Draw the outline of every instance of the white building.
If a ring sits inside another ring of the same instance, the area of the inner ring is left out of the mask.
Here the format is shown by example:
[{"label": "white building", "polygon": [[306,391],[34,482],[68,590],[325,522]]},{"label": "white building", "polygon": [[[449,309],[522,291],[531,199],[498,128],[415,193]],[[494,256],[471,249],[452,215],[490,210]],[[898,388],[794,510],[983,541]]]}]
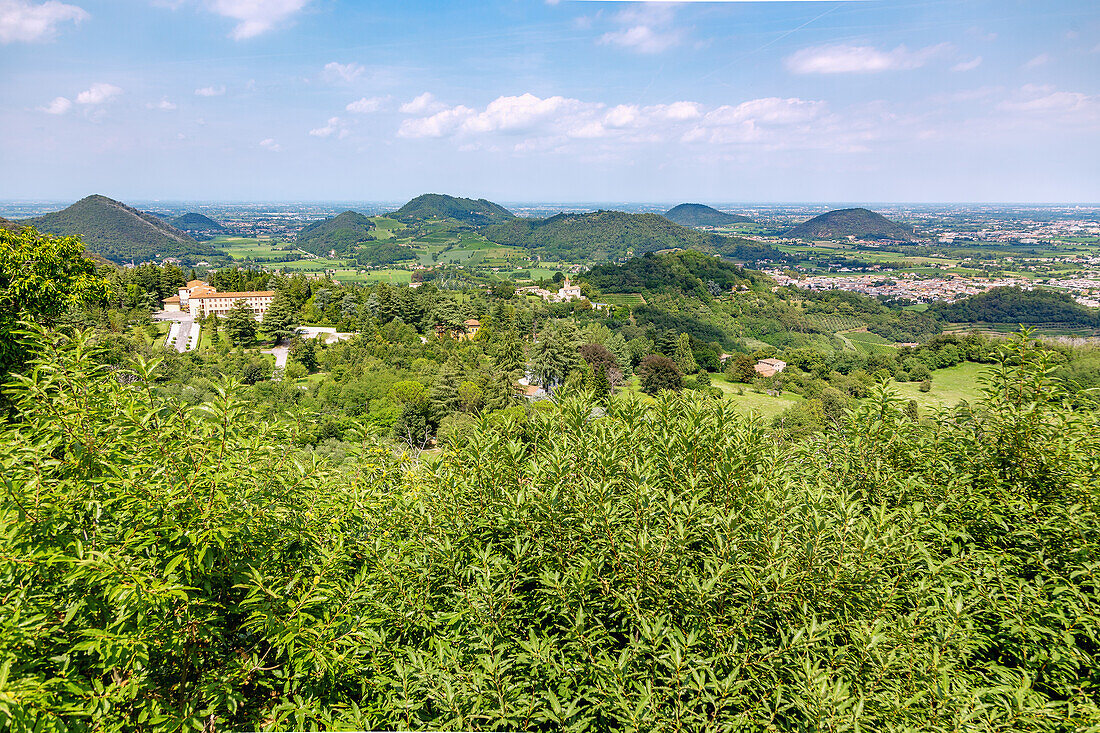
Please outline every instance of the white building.
[{"label": "white building", "polygon": [[179,295],[164,300],[164,310],[169,311],[187,311],[196,316],[204,316],[212,314],[223,316],[239,301],[243,301],[252,311],[257,320],[261,320],[276,294],[273,291],[220,292],[204,281],[192,280],[183,288],[179,288]]}]

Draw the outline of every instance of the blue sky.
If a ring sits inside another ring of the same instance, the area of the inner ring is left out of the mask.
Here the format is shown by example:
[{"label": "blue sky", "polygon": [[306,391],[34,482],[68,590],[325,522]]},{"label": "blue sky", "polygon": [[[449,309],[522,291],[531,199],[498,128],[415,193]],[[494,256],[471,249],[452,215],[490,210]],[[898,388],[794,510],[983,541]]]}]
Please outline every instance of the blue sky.
[{"label": "blue sky", "polygon": [[678,3],[515,0],[462,2],[303,0],[0,0],[0,198],[73,199],[94,192],[124,199],[319,200],[402,200],[427,190],[515,201],[929,201],[1100,202],[1100,4],[1092,0],[902,0]]}]

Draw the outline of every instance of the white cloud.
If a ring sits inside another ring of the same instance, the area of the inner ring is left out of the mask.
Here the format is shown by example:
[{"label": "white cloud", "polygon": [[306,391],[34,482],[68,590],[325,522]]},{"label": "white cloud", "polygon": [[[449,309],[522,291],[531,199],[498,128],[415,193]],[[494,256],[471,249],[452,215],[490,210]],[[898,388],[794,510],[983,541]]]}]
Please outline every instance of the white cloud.
[{"label": "white cloud", "polygon": [[65,22],[79,23],[89,18],[89,14],[80,7],[52,0],[39,4],[32,3],[28,0],[0,0],[0,43],[20,42],[31,42],[50,39],[54,36],[58,25]]},{"label": "white cloud", "polygon": [[795,73],[806,74],[868,73],[919,68],[948,48],[948,44],[940,44],[911,51],[903,45],[887,51],[868,46],[856,46],[842,44],[807,48],[796,52],[786,59],[787,68]]},{"label": "white cloud", "polygon": [[607,32],[600,36],[597,43],[616,46],[640,53],[653,54],[662,52],[678,45],[683,41],[684,33],[681,29],[672,27],[675,12],[673,6],[660,3],[642,3],[615,14],[613,18],[621,27],[617,30]]},{"label": "white cloud", "polygon": [[198,96],[211,97],[224,95],[226,91],[226,87],[223,84],[218,86],[209,86],[195,89],[194,94]]},{"label": "white cloud", "polygon": [[367,114],[379,111],[388,100],[388,97],[364,97],[348,104],[345,109],[350,113],[359,114]]},{"label": "white cloud", "polygon": [[150,109],[155,109],[165,111],[176,110],[176,105],[169,101],[166,97],[155,103],[149,103],[145,106]]},{"label": "white cloud", "polygon": [[323,72],[326,79],[333,81],[351,82],[363,74],[366,69],[362,65],[354,63],[342,64],[334,61],[326,64]]},{"label": "white cloud", "polygon": [[338,117],[330,117],[325,126],[313,129],[309,131],[309,135],[316,137],[326,138],[334,135],[340,139],[346,138],[349,132],[344,122]]},{"label": "white cloud", "polygon": [[259,143],[260,147],[273,152],[281,152],[283,147],[272,138],[268,138],[260,141]]},{"label": "white cloud", "polygon": [[950,69],[955,72],[963,72],[970,71],[978,67],[983,62],[983,57],[979,55],[972,60],[959,62]]},{"label": "white cloud", "polygon": [[1045,53],[1041,53],[1023,64],[1022,68],[1031,69],[1045,65],[1051,61],[1051,57]]},{"label": "white cloud", "polygon": [[848,131],[829,113],[825,102],[795,98],[763,98],[713,108],[708,111],[699,103],[684,100],[665,105],[644,106],[623,104],[613,106],[558,96],[543,98],[529,94],[499,97],[481,109],[458,105],[406,120],[399,126],[398,135],[405,138],[457,138],[466,146],[474,140],[496,136],[523,136],[521,143],[508,143],[515,152],[560,151],[570,144],[593,144],[600,141],[632,145],[675,141],[727,144],[756,143],[774,146],[840,147],[838,139],[843,138],[848,150],[858,147],[849,140],[871,135],[866,129]]},{"label": "white cloud", "polygon": [[38,109],[49,114],[56,115],[64,114],[66,112],[72,107],[72,103],[67,97],[58,96],[48,104]]},{"label": "white cloud", "polygon": [[660,31],[646,25],[639,25],[617,31],[607,32],[600,37],[599,43],[605,45],[613,45],[648,54],[660,53],[680,44],[683,34],[680,30]]},{"label": "white cloud", "polygon": [[438,111],[442,109],[446,106],[436,100],[430,92],[425,92],[399,107],[402,113],[415,115]]},{"label": "white cloud", "polygon": [[243,40],[257,36],[273,29],[298,12],[310,2],[310,0],[208,0],[208,6],[214,12],[239,22],[229,36],[236,40]]},{"label": "white cloud", "polygon": [[114,85],[106,83],[95,83],[88,89],[78,94],[76,100],[77,104],[93,105],[103,103],[122,93],[122,89]]},{"label": "white cloud", "polygon": [[1040,87],[1028,85],[1022,91],[1026,97],[1037,92],[1042,96],[1032,96],[1026,99],[1004,102],[999,105],[999,109],[1039,115],[1055,115],[1059,116],[1084,114],[1094,114],[1100,111],[1100,98],[1077,92],[1051,91],[1049,87]]}]

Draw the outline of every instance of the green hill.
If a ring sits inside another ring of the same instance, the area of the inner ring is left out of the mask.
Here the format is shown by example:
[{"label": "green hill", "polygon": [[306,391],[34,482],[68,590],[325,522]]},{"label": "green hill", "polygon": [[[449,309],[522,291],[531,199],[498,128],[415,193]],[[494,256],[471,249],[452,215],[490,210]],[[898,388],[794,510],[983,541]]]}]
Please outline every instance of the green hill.
[{"label": "green hill", "polygon": [[708,226],[725,226],[737,223],[752,223],[752,219],[744,216],[726,213],[705,205],[693,203],[686,203],[675,206],[665,213],[664,217],[675,223],[685,227]]},{"label": "green hill", "polygon": [[170,223],[178,229],[190,232],[213,233],[218,233],[226,231],[224,226],[212,219],[204,215],[194,212],[190,212],[169,221]]},{"label": "green hill", "polygon": [[80,200],[64,210],[21,221],[43,232],[59,235],[81,237],[88,252],[98,254],[116,263],[160,260],[166,257],[187,258],[192,260],[221,255],[218,250],[196,241],[187,234],[154,215],[139,211],[120,202],[101,195],[92,195]]},{"label": "green hill", "polygon": [[884,239],[904,241],[912,241],[916,239],[913,229],[896,223],[877,213],[864,208],[851,208],[831,211],[808,220],[784,233],[786,237],[805,239],[841,239],[852,236],[858,239]]},{"label": "green hill", "polygon": [[367,217],[357,212],[348,210],[338,215],[306,226],[297,235],[298,246],[304,250],[319,255],[325,255],[334,250],[338,253],[347,253],[358,245],[375,239],[372,231],[375,227],[374,223]]},{"label": "green hill", "polygon": [[973,323],[977,322],[1034,325],[1059,325],[1073,327],[1100,328],[1100,311],[1078,304],[1069,293],[1047,290],[1036,290],[1028,291],[1013,287],[1002,287],[969,297],[950,304],[935,304],[930,311],[950,322],[963,323]]},{"label": "green hill", "polygon": [[719,254],[743,261],[779,260],[786,256],[771,247],[736,238],[700,232],[680,226],[657,214],[637,214],[602,210],[588,213],[562,213],[546,219],[515,219],[508,223],[484,227],[480,232],[489,240],[500,244],[523,247],[548,259],[575,262],[597,262],[621,259],[650,252],[671,249],[692,249],[711,254]]},{"label": "green hill", "polygon": [[477,226],[506,222],[515,218],[511,212],[499,205],[485,199],[469,199],[440,194],[423,194],[411,200],[390,216],[406,222],[439,218],[450,219]]},{"label": "green hill", "polygon": [[640,257],[634,257],[619,265],[609,264],[597,265],[579,277],[605,293],[666,292],[675,290],[704,293],[708,282],[713,282],[723,293],[735,286],[763,281],[760,275],[730,262],[692,250],[665,254],[648,253]]}]

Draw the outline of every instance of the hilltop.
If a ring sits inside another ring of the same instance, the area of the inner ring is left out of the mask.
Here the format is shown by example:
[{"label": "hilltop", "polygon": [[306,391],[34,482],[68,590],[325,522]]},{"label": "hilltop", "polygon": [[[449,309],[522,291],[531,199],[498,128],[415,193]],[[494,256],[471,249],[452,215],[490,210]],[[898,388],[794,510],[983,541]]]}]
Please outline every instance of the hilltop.
[{"label": "hilltop", "polygon": [[372,233],[376,225],[367,217],[357,212],[348,210],[340,214],[306,226],[297,234],[297,242],[300,248],[313,254],[326,255],[333,250],[339,253],[345,253],[363,243],[376,239]]},{"label": "hilltop", "polygon": [[410,221],[432,219],[453,219],[470,225],[481,226],[509,221],[515,218],[511,212],[499,205],[485,199],[471,199],[439,194],[423,194],[411,200],[390,216],[403,221]]},{"label": "hilltop", "polygon": [[158,260],[168,257],[207,257],[220,255],[216,249],[198,242],[187,234],[154,215],[143,212],[102,195],[91,195],[60,211],[21,221],[20,223],[33,226],[40,231],[57,235],[81,237],[88,252],[100,255],[116,263]]},{"label": "hilltop", "polygon": [[950,303],[936,303],[930,308],[931,312],[950,322],[976,322],[1036,325],[1055,325],[1071,327],[1100,328],[1100,311],[1078,304],[1070,294],[1066,292],[1040,289],[1029,291],[1014,287],[1000,287]]},{"label": "hilltop", "polygon": [[212,233],[220,233],[226,231],[225,227],[216,221],[204,215],[194,212],[190,212],[169,221],[170,224],[179,229],[189,232]]},{"label": "hilltop", "polygon": [[784,255],[771,247],[736,238],[700,232],[680,226],[657,214],[635,214],[618,211],[602,210],[588,213],[563,213],[544,219],[513,219],[510,223],[485,227],[480,232],[489,240],[500,244],[523,247],[546,258],[577,262],[614,260],[656,251],[672,249],[690,249],[751,261],[762,259],[782,259]]},{"label": "hilltop", "polygon": [[605,293],[630,293],[642,291],[659,292],[674,291],[706,293],[706,284],[711,281],[723,292],[729,291],[732,287],[764,282],[760,274],[715,257],[691,250],[664,254],[647,253],[643,256],[631,258],[620,265],[606,264],[597,265],[579,277]]},{"label": "hilltop", "polygon": [[663,216],[673,222],[685,227],[706,226],[725,226],[738,223],[752,223],[752,219],[744,216],[726,213],[702,204],[692,203],[685,203],[676,206],[666,212]]},{"label": "hilltop", "polygon": [[911,241],[916,239],[913,229],[896,223],[877,213],[864,208],[852,208],[831,211],[813,218],[785,232],[783,236],[805,239],[842,239],[850,236],[860,239],[885,239],[905,241]]},{"label": "hilltop", "polygon": [[0,229],[5,229],[11,231],[19,231],[23,228],[22,224],[0,217]]}]

